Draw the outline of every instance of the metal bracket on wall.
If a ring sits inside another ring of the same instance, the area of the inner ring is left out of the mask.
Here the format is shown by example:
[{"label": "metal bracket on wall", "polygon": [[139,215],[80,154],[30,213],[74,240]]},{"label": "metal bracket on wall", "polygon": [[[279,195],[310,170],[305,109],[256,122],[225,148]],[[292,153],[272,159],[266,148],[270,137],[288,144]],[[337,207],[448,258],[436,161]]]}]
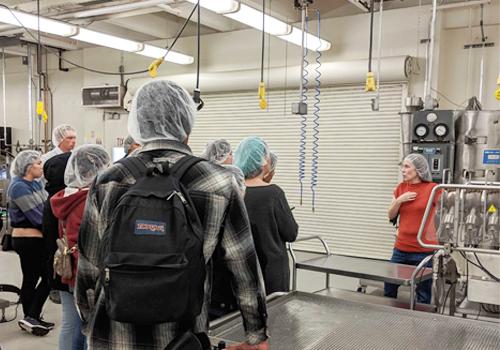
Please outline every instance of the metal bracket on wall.
[{"label": "metal bracket on wall", "polygon": [[489,43],[484,43],[468,44],[464,45],[464,49],[470,49],[470,48],[474,49],[479,48],[483,48],[483,46],[486,48],[490,47],[494,47],[495,45],[495,43],[493,42],[487,42]]}]

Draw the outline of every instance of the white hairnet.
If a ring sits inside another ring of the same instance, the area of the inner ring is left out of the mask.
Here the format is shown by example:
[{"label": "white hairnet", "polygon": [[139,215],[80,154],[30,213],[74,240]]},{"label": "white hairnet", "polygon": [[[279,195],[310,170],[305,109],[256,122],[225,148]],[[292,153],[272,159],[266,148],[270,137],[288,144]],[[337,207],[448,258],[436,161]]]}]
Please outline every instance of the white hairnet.
[{"label": "white hairnet", "polygon": [[427,182],[432,182],[432,176],[431,174],[429,165],[427,160],[423,155],[419,154],[412,153],[412,154],[407,155],[404,160],[408,161],[414,166],[419,177],[422,181]]},{"label": "white hairnet", "polygon": [[134,144],[138,144],[133,138],[132,136],[128,135],[124,141],[124,150],[125,154],[128,154],[132,145]]},{"label": "white hairnet", "polygon": [[110,162],[110,157],[104,148],[99,145],[82,145],[73,151],[67,163],[64,175],[64,182],[67,187],[80,188],[88,187],[92,182],[99,172],[107,168]]},{"label": "white hairnet", "polygon": [[71,126],[67,124],[63,124],[54,128],[52,134],[52,142],[54,146],[58,147],[60,143],[64,140],[64,138],[68,137],[71,133],[76,134],[76,130]]},{"label": "white hairnet", "polygon": [[271,152],[269,152],[270,163],[269,166],[269,172],[275,171],[278,159],[277,155],[275,153]]},{"label": "white hairnet", "polygon": [[16,176],[20,177],[24,177],[28,171],[29,167],[41,159],[41,153],[37,151],[33,150],[25,150],[17,154],[13,161],[11,165],[10,170],[11,178]]},{"label": "white hairnet", "polygon": [[242,140],[235,151],[234,158],[234,164],[241,169],[246,178],[249,179],[256,177],[262,172],[262,168],[266,163],[267,159],[269,156],[269,152],[267,144],[260,137],[249,137]]},{"label": "white hairnet", "polygon": [[222,164],[229,156],[232,152],[231,146],[229,142],[224,139],[218,139],[208,143],[202,157],[214,163],[218,164]]},{"label": "white hairnet", "polygon": [[246,190],[245,177],[241,169],[233,165],[224,165],[224,167],[228,169],[232,173],[233,177],[233,181],[236,186],[236,187],[240,192],[243,196]]},{"label": "white hairnet", "polygon": [[184,141],[191,132],[195,118],[196,107],[190,95],[180,86],[173,82],[165,80],[156,80],[142,86],[136,93],[133,99],[128,121],[128,129],[129,133],[138,143],[143,144],[156,140],[169,140]]}]

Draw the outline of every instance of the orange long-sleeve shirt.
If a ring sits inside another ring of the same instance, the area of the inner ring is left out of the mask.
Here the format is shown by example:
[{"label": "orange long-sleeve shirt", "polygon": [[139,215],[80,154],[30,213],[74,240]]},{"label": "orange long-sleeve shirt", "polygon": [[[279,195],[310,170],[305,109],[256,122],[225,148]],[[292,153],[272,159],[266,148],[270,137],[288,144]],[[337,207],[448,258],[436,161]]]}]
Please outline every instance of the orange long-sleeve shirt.
[{"label": "orange long-sleeve shirt", "polygon": [[[394,192],[395,199],[406,192],[416,192],[417,194],[414,201],[406,202],[401,205],[399,211],[399,227],[395,247],[400,250],[406,252],[429,252],[433,250],[427,248],[421,247],[417,240],[417,236],[432,189],[438,184],[430,182],[423,182],[416,184],[411,184],[403,182],[398,185]],[[436,231],[434,221],[434,209],[428,219],[426,227],[424,231],[423,240],[426,243],[436,244]],[[438,196],[436,196],[434,202],[434,207],[437,202]]]}]

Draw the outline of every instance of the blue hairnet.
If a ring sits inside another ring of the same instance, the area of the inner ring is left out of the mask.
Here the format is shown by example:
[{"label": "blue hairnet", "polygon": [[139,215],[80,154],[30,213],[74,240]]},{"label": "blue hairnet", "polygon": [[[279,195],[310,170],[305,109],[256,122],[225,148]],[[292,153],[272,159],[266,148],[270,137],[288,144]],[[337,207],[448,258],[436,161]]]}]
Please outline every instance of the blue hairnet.
[{"label": "blue hairnet", "polygon": [[404,160],[408,161],[415,167],[417,174],[421,180],[421,181],[428,182],[432,182],[432,176],[431,174],[429,165],[427,160],[423,155],[419,154],[412,153],[412,154],[407,155]]},{"label": "blue hairnet", "polygon": [[41,153],[37,151],[31,150],[25,150],[17,154],[13,161],[11,165],[10,170],[11,178],[16,176],[20,177],[24,177],[28,171],[29,167],[41,159]]},{"label": "blue hairnet", "polygon": [[64,182],[67,187],[80,188],[88,187],[99,173],[103,170],[107,168],[110,163],[110,157],[106,151],[101,145],[82,145],[72,152],[65,169],[64,178]]},{"label": "blue hairnet", "polygon": [[174,140],[182,142],[187,138],[191,131],[194,124],[196,108],[191,96],[180,86],[173,82],[165,80],[156,80],[142,86],[135,94],[133,99],[128,121],[128,131],[132,138],[142,145],[155,140]]},{"label": "blue hairnet", "polygon": [[218,164],[222,164],[229,156],[232,152],[231,146],[229,142],[224,139],[219,139],[208,143],[202,157],[214,163]]},{"label": "blue hairnet", "polygon": [[266,163],[269,156],[269,150],[267,144],[260,137],[248,137],[241,141],[236,150],[234,156],[234,164],[241,169],[247,179],[255,177],[262,173],[262,168]]}]

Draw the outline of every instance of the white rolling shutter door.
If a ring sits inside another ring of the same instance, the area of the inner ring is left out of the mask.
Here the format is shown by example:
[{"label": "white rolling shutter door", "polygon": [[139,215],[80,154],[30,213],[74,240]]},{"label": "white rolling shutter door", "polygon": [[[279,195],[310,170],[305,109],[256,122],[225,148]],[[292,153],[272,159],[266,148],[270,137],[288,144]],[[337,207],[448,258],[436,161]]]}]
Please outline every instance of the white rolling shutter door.
[{"label": "white rolling shutter door", "polygon": [[[296,90],[287,92],[269,91],[269,108],[266,112],[259,109],[256,91],[204,95],[205,107],[198,115],[194,131],[190,138],[190,144],[195,154],[201,154],[207,141],[217,138],[224,138],[232,143],[234,150],[242,138],[254,135],[264,138],[279,158],[274,182],[283,188],[300,228],[299,235],[319,235],[326,239],[332,251],[338,254],[377,258],[389,258],[394,240],[394,230],[387,220],[387,209],[398,180],[398,171],[400,136],[400,119],[398,113],[401,109],[404,84],[399,83],[382,85],[379,112],[372,112],[370,106],[370,95],[366,94],[362,86],[327,87],[321,90],[318,183],[316,198],[316,211],[312,213],[310,184],[311,167],[313,100],[310,94],[307,134],[307,158],[302,207],[300,203],[300,191],[298,176],[300,129],[300,116],[290,115],[290,105],[298,99]],[[310,242],[296,246],[309,250],[321,250],[317,242]]]}]

